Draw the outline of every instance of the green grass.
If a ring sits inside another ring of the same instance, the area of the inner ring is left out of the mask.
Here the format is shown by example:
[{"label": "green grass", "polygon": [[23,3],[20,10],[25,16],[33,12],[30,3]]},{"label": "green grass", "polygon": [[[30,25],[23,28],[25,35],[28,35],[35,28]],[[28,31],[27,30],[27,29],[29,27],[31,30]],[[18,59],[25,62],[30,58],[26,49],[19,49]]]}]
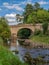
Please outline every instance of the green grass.
[{"label": "green grass", "polygon": [[17,56],[14,56],[11,51],[8,50],[2,46],[0,46],[0,65],[25,65],[27,64],[22,63]]},{"label": "green grass", "polygon": [[49,36],[43,35],[41,36],[37,35],[35,36],[31,36],[30,39],[34,42],[43,43],[41,44],[45,43],[43,44],[49,44]]}]

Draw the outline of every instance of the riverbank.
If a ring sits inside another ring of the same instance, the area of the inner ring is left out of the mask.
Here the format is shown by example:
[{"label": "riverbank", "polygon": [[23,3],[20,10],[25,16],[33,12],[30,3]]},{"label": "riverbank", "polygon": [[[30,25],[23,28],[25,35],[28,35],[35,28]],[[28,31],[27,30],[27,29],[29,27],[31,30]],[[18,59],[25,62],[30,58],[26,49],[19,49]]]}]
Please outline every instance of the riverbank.
[{"label": "riverbank", "polygon": [[36,47],[38,47],[49,48],[49,36],[44,36],[46,35],[41,36],[37,35],[38,36],[31,36],[30,38],[32,41],[32,45]]}]

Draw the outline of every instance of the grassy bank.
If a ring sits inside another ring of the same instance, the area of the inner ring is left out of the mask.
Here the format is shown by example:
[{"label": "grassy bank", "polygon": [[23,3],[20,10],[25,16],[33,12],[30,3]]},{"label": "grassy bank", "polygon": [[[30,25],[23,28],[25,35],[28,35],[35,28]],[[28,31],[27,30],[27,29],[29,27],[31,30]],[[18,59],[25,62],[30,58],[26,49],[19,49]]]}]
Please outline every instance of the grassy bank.
[{"label": "grassy bank", "polygon": [[30,39],[34,42],[43,43],[41,44],[45,43],[43,44],[49,44],[49,36],[44,35],[40,36],[39,35],[35,36],[31,36]]},{"label": "grassy bank", "polygon": [[13,55],[12,52],[11,52],[7,49],[2,46],[0,46],[0,65],[26,65],[26,64],[21,62],[18,57]]}]

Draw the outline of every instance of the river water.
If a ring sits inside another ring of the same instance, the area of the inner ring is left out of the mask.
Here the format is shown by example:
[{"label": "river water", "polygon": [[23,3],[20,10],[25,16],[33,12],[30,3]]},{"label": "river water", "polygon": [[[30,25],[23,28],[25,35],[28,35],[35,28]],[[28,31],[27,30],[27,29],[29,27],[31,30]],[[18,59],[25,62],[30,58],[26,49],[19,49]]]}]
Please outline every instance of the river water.
[{"label": "river water", "polygon": [[[48,61],[49,63],[49,49],[37,48],[31,48],[31,49],[24,47],[20,45],[19,44],[17,40],[17,47],[16,48],[19,52],[18,57],[19,55],[20,60],[24,61],[23,60],[23,59],[26,53],[29,53],[30,54],[32,58],[36,58],[40,56],[44,58],[42,59],[47,62]],[[48,63],[48,65],[49,65],[49,64]]]},{"label": "river water", "polygon": [[36,58],[40,56],[42,56],[43,57],[44,55],[44,59],[42,60],[49,61],[49,49],[42,49],[40,48],[41,49],[37,48],[33,49],[35,48],[31,49],[24,48],[21,46],[19,46],[18,49],[20,57],[23,59],[24,56],[27,52],[31,54],[30,55],[33,57],[31,58]]}]

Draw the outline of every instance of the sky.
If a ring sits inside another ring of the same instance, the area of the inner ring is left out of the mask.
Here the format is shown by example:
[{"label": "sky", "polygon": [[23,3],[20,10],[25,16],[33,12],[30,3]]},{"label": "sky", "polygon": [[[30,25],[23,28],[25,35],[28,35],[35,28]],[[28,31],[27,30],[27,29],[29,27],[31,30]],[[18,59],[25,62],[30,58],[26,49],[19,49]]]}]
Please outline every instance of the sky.
[{"label": "sky", "polygon": [[24,9],[27,3],[34,5],[35,2],[38,2],[41,6],[42,7],[45,9],[49,9],[49,0],[0,0],[0,16],[14,16],[16,14],[22,14],[24,11]]}]

